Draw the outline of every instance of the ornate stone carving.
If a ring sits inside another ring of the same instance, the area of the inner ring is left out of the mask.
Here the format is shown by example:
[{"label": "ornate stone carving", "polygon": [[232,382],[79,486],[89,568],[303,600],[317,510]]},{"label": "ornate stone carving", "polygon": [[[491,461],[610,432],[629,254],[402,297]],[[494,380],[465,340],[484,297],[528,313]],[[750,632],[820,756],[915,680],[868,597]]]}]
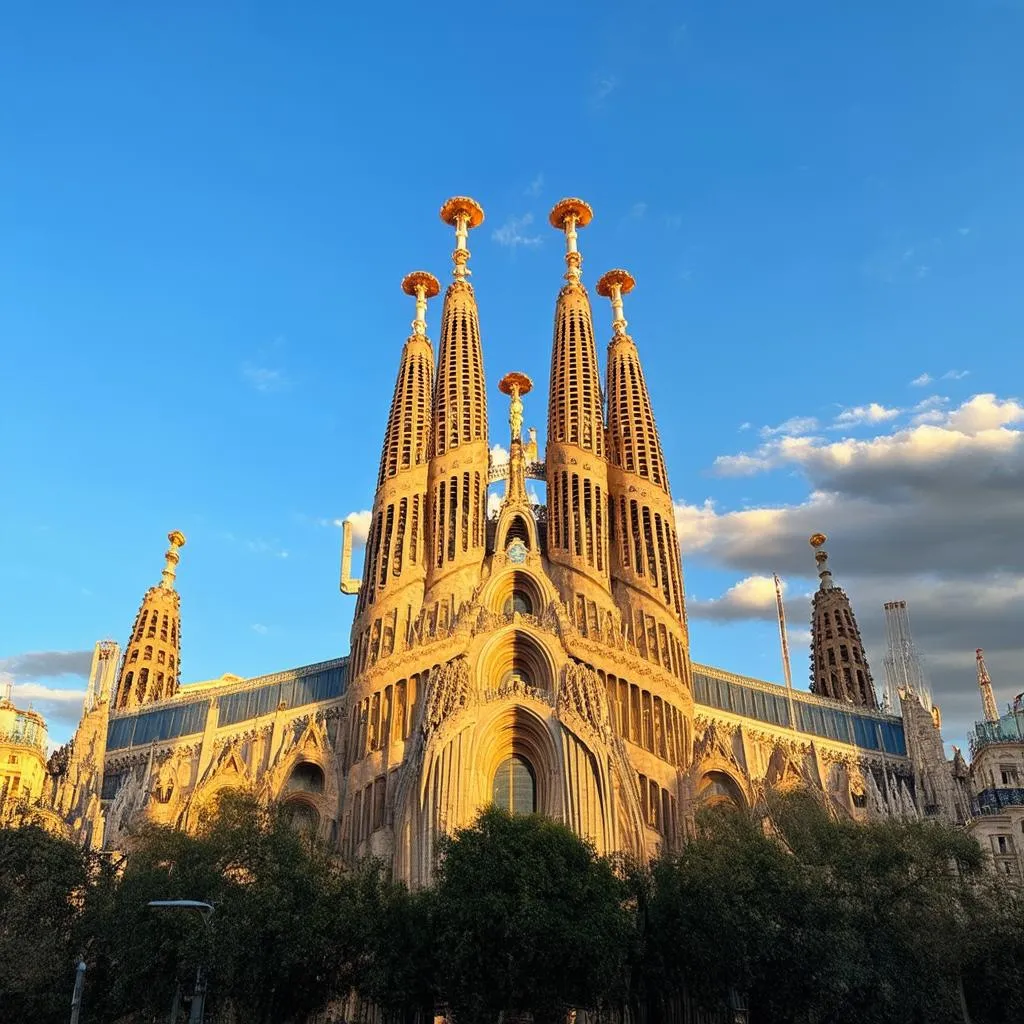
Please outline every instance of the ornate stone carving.
[{"label": "ornate stone carving", "polygon": [[562,684],[559,691],[557,704],[559,712],[567,712],[580,718],[600,734],[604,735],[609,732],[608,716],[603,690],[593,669],[571,660],[565,667]]},{"label": "ornate stone carving", "polygon": [[431,673],[428,702],[424,724],[425,732],[430,732],[438,728],[444,721],[469,703],[470,695],[470,676],[468,662],[463,655],[448,662],[439,669]]}]

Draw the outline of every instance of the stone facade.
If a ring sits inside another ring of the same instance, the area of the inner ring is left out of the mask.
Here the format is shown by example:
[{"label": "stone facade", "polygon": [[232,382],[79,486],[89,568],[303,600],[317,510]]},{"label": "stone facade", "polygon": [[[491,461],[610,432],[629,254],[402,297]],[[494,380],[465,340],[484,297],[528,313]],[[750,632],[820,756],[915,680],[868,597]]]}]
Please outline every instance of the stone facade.
[{"label": "stone facade", "polygon": [[[118,847],[135,824],[146,819],[189,829],[222,789],[242,786],[285,805],[299,827],[317,830],[349,858],[371,853],[392,861],[397,875],[416,886],[431,879],[437,836],[467,823],[488,803],[551,815],[592,840],[598,850],[648,856],[682,842],[700,805],[723,800],[754,806],[773,787],[809,786],[843,816],[960,816],[955,779],[933,719],[908,700],[898,716],[878,710],[858,634],[866,688],[855,694],[799,692],[691,662],[683,583],[668,475],[637,345],[627,329],[622,300],[635,283],[627,271],[609,271],[596,285],[613,307],[604,390],[599,377],[594,322],[576,238],[593,214],[580,199],[559,202],[550,219],[566,235],[566,282],[556,298],[545,454],[539,460],[534,431],[522,442],[523,402],[533,383],[517,372],[501,379],[510,402],[507,466],[491,464],[481,322],[468,272],[468,234],[484,217],[477,203],[462,196],[445,203],[441,217],[456,230],[453,279],[444,296],[437,359],[426,331],[426,304],[441,288],[428,273],[409,274],[402,288],[416,299],[416,318],[402,352],[384,440],[361,582],[351,577],[351,533],[345,530],[341,590],[357,596],[349,656],[251,680],[233,677],[177,687],[181,625],[173,572],[183,537],[174,533],[162,583],[146,594],[113,687],[113,645],[98,645],[91,691],[79,729],[64,753],[54,801],[72,833],[93,846]],[[127,676],[163,653],[163,683]],[[497,515],[487,513],[487,486],[504,478],[505,495]],[[526,496],[530,477],[546,482],[548,506],[535,506]],[[828,656],[823,618],[814,656]]]}]

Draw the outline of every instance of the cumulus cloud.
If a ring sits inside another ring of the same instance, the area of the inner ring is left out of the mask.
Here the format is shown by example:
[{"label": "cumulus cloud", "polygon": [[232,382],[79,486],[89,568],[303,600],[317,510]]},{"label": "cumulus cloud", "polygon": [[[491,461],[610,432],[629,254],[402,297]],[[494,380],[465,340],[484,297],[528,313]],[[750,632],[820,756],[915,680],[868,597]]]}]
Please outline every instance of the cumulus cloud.
[{"label": "cumulus cloud", "polygon": [[534,220],[532,213],[526,213],[519,217],[511,216],[499,227],[492,232],[492,240],[504,247],[514,249],[521,247],[537,247],[543,242],[540,234],[531,234],[526,231]]},{"label": "cumulus cloud", "polygon": [[819,423],[815,417],[804,417],[794,416],[775,426],[765,426],[761,428],[760,433],[762,437],[783,436],[787,437],[806,434],[817,429]]},{"label": "cumulus cloud", "polygon": [[[691,615],[711,619],[729,620],[750,618],[767,619],[777,615],[774,577],[762,575],[751,575],[741,580],[728,589],[721,597],[708,600],[695,600],[688,602],[687,608]],[[785,582],[780,585],[785,591]]]},{"label": "cumulus cloud", "polygon": [[495,466],[507,464],[509,461],[509,450],[499,443],[495,443],[490,450],[491,464]]},{"label": "cumulus cloud", "polygon": [[868,424],[876,424],[892,420],[900,416],[901,410],[897,408],[888,408],[879,403],[872,402],[867,405],[857,406],[845,409],[840,412],[834,421],[833,428],[839,428],[850,427]]},{"label": "cumulus cloud", "polygon": [[[729,510],[710,501],[677,504],[676,519],[683,555],[696,564],[733,571],[740,582],[716,600],[692,603],[694,614],[723,619],[770,617],[768,584],[773,571],[814,581],[814,560],[806,539],[819,529],[831,535],[828,547],[837,581],[848,591],[860,619],[879,689],[883,678],[884,601],[907,600],[917,643],[927,656],[926,667],[947,723],[946,738],[957,743],[979,711],[973,672],[974,648],[984,647],[993,675],[1002,677],[1001,703],[1024,687],[1018,668],[1024,660],[1024,566],[1024,406],[1016,399],[981,393],[952,408],[938,395],[914,408],[929,421],[897,426],[864,440],[803,437],[769,437],[754,451],[721,457],[715,462],[716,473],[754,475],[782,469],[805,482],[805,497],[786,505]],[[794,626],[809,621],[809,603],[787,598],[787,616]]]},{"label": "cumulus cloud", "polygon": [[351,523],[353,543],[356,546],[364,546],[368,538],[373,515],[370,510],[362,510],[349,513],[343,520],[335,520],[335,525],[340,527],[345,520]]}]

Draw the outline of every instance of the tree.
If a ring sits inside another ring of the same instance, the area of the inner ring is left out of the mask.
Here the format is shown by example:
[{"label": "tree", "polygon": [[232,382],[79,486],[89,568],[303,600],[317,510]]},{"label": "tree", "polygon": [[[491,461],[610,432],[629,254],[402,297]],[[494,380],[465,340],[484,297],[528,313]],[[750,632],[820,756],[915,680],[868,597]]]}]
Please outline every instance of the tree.
[{"label": "tree", "polygon": [[3,1024],[28,1021],[48,1022],[66,1019],[73,984],[76,955],[73,932],[88,874],[88,857],[81,849],[67,841],[53,837],[38,826],[29,825],[19,828],[0,828],[0,1020]]},{"label": "tree", "polygon": [[[239,1019],[254,1023],[300,1021],[354,984],[359,950],[357,891],[319,841],[295,831],[278,809],[263,807],[254,798],[232,794],[222,801],[215,814],[193,836],[165,827],[147,827],[136,836],[123,875],[97,891],[89,918],[96,941],[94,978],[101,997],[100,1015],[112,1018],[133,1011],[167,1013],[176,985],[190,992],[197,965],[204,964],[209,980],[208,1008],[211,1012],[232,1010]],[[216,906],[208,927],[193,912],[149,910],[147,903],[154,899],[202,899]]]},{"label": "tree", "polygon": [[990,932],[1000,918],[991,911],[978,846],[965,832],[929,822],[882,822],[862,824],[836,818],[810,794],[771,795],[760,815],[719,808],[700,815],[698,832],[678,856],[654,863],[645,882],[641,979],[648,994],[656,990],[659,977],[675,993],[686,991],[707,1007],[721,1004],[733,989],[748,994],[753,1022],[816,1024],[854,1020],[868,1024],[962,1021],[960,985],[978,954],[979,937]]},{"label": "tree", "polygon": [[629,922],[623,903],[625,891],[610,862],[597,856],[593,847],[564,826],[540,816],[518,816],[490,807],[469,827],[440,842],[441,859],[436,888],[436,938],[439,950],[439,987],[460,1024],[496,1020],[500,1011],[532,1012],[537,1021],[552,1021],[570,1007],[593,1008],[621,992]]},{"label": "tree", "polygon": [[364,958],[357,984],[360,995],[380,1008],[386,1020],[398,1024],[412,1024],[418,1011],[426,1021],[432,1020],[436,995],[437,949],[435,934],[436,895],[433,889],[427,888],[411,893],[404,884],[390,879],[380,862],[372,861],[365,864],[358,877],[360,915],[365,925],[362,939]]}]

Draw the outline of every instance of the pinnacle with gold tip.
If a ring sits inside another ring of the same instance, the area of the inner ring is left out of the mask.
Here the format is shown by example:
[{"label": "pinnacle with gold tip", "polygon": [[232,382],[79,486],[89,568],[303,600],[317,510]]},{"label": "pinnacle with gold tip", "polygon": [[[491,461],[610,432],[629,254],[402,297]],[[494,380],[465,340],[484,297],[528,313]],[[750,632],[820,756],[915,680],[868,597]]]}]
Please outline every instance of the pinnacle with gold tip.
[{"label": "pinnacle with gold tip", "polygon": [[635,280],[629,272],[623,269],[614,269],[605,273],[598,281],[596,285],[596,292],[603,297],[610,298],[613,311],[613,332],[616,337],[625,336],[628,323],[624,317],[622,296],[632,291],[635,286]]},{"label": "pinnacle with gold tip", "polygon": [[457,281],[462,281],[470,274],[467,265],[470,254],[468,247],[468,231],[480,225],[484,219],[484,210],[474,199],[464,196],[457,196],[451,198],[444,203],[440,211],[441,220],[456,230],[456,247],[453,253],[454,268],[453,275]]},{"label": "pinnacle with gold tip", "polygon": [[402,278],[402,290],[408,295],[416,297],[416,314],[411,326],[416,337],[426,337],[426,324],[425,317],[426,313],[427,299],[435,297],[439,294],[440,285],[436,277],[425,271],[415,271]]},{"label": "pinnacle with gold tip", "polygon": [[180,530],[174,530],[167,535],[170,546],[165,555],[166,562],[162,574],[161,586],[166,589],[172,589],[176,573],[176,566],[180,559],[178,549],[186,545],[186,537]]},{"label": "pinnacle with gold tip", "polygon": [[564,198],[555,205],[549,215],[550,224],[557,229],[564,231],[566,238],[566,256],[567,272],[564,278],[576,284],[580,282],[582,257],[577,248],[577,227],[586,227],[593,218],[592,208],[580,198]]}]

